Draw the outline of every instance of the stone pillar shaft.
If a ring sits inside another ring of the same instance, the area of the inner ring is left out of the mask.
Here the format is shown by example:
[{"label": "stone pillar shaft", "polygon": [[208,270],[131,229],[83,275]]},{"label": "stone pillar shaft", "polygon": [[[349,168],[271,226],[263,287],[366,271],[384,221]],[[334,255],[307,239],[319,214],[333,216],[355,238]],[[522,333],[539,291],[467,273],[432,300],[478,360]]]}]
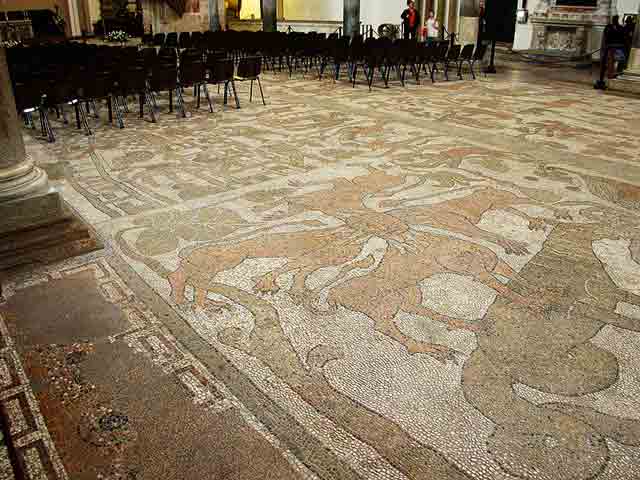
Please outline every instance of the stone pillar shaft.
[{"label": "stone pillar shaft", "polygon": [[[626,73],[632,73],[636,75],[640,75],[640,24],[637,24],[635,30],[628,64],[628,68]],[[638,14],[640,15],[640,6]]]},{"label": "stone pillar shaft", "polygon": [[278,20],[283,20],[285,19],[284,12],[284,0],[277,0],[277,16]]},{"label": "stone pillar shaft", "polygon": [[344,0],[343,23],[343,35],[354,37],[353,36],[360,33],[360,0]]},{"label": "stone pillar shaft", "polygon": [[6,58],[6,52],[5,48],[0,48],[0,202],[11,200],[21,197],[43,192],[47,190],[47,177],[43,172],[33,166],[33,162],[27,160],[20,125],[18,120],[15,101],[10,80]]},{"label": "stone pillar shaft", "polygon": [[8,70],[6,60],[6,53],[5,49],[0,49],[0,170],[13,166],[24,161],[26,156],[24,145],[18,122],[14,99]]},{"label": "stone pillar shaft", "polygon": [[272,32],[277,31],[277,0],[261,0],[261,13],[263,24],[263,30],[266,32]]}]

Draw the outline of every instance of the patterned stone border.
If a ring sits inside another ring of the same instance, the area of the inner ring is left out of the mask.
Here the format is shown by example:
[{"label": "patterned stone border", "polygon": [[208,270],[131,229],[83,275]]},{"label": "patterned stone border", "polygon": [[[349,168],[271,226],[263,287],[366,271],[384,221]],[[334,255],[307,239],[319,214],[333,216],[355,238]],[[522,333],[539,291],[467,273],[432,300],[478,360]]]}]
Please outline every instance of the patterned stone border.
[{"label": "patterned stone border", "polygon": [[19,356],[2,315],[0,315],[0,413],[5,421],[10,438],[5,439],[8,454],[13,454],[19,471],[14,473],[15,477],[27,480],[62,480],[69,479],[51,438]]},{"label": "patterned stone border", "polygon": [[[160,366],[165,374],[172,375],[196,405],[219,413],[234,407],[252,429],[259,433],[282,454],[295,470],[307,479],[316,480],[317,476],[256,418],[254,414],[246,407],[194,356],[181,346],[171,333],[156,316],[123,281],[105,257],[97,257],[95,253],[55,266],[45,267],[29,274],[26,277],[5,283],[5,300],[14,295],[17,290],[78,274],[91,272],[105,300],[118,306],[127,317],[130,328],[108,338],[110,342],[122,341],[156,365]],[[31,476],[28,480],[68,479],[59,457],[55,454],[57,465],[64,476],[52,476],[48,471],[40,476]],[[21,370],[24,391],[37,410],[38,406],[23,370]],[[39,424],[54,454],[55,448],[48,434],[44,420],[38,411]],[[4,323],[1,324],[3,341],[13,343]],[[0,384],[3,384],[4,373],[3,364],[0,362]],[[14,424],[24,423],[18,413],[13,420]],[[53,460],[40,462],[45,467],[54,465]],[[38,456],[30,452],[28,459],[35,462]],[[12,348],[13,360],[19,362],[17,352]],[[3,389],[0,393],[0,402],[5,398]],[[11,404],[13,409],[7,413],[17,412],[15,404]],[[37,465],[33,464],[32,470],[37,473]],[[29,418],[36,418],[33,413]]]}]

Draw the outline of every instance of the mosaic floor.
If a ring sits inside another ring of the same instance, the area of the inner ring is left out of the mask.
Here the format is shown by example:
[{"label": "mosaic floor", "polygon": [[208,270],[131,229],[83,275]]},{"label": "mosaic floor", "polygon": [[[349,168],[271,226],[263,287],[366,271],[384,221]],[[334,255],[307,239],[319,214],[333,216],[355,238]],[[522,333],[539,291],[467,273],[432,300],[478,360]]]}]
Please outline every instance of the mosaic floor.
[{"label": "mosaic floor", "polygon": [[[265,75],[268,106],[248,102],[248,84],[241,85],[243,109],[195,113],[185,120],[165,113],[155,125],[128,115],[124,131],[100,126],[93,140],[58,126],[59,142],[50,146],[29,139],[29,149],[72,206],[105,238],[107,251],[12,280],[7,287],[9,302],[27,288],[82,275],[98,285],[104,301],[126,313],[126,322],[108,338],[140,354],[136,361],[156,364],[191,396],[166,411],[188,410],[206,426],[210,412],[240,412],[237,430],[262,438],[286,464],[278,474],[258,473],[252,478],[373,479],[627,480],[640,478],[640,141],[640,101],[602,94],[564,82],[534,82],[515,76],[374,90],[342,83]],[[142,464],[135,475],[99,478],[153,478],[153,467]],[[49,442],[69,471],[69,447]],[[95,420],[85,420],[85,437],[93,435]],[[169,442],[181,429],[180,414]]]}]

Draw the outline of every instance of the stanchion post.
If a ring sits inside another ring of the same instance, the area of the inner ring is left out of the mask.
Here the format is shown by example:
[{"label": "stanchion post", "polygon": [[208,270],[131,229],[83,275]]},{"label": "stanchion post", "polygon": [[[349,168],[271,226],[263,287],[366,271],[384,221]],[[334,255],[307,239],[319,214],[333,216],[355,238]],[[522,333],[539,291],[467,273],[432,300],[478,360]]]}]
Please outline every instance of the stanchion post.
[{"label": "stanchion post", "polygon": [[491,45],[491,50],[490,63],[485,70],[485,73],[489,74],[493,74],[497,73],[495,66],[495,54],[496,42],[495,38],[491,40],[492,44]]},{"label": "stanchion post", "polygon": [[594,84],[594,88],[598,90],[605,90],[607,87],[605,80],[606,73],[608,60],[608,46],[603,47],[603,55],[601,55],[600,69],[600,73],[599,78]]}]

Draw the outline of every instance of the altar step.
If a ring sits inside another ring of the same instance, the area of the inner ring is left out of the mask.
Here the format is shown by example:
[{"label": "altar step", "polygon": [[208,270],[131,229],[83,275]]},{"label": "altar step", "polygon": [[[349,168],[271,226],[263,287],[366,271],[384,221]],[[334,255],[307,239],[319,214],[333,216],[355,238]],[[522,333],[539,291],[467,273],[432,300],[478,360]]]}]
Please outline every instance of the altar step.
[{"label": "altar step", "polygon": [[500,45],[496,44],[496,63],[523,63],[535,65],[539,65],[552,68],[591,68],[592,64],[592,60],[584,57],[560,52],[556,53],[538,50],[524,50],[514,51],[505,45]]},{"label": "altar step", "polygon": [[620,91],[629,93],[640,94],[640,71],[636,70],[637,71],[627,71],[620,75],[614,79],[609,80],[608,85],[608,90]]}]

